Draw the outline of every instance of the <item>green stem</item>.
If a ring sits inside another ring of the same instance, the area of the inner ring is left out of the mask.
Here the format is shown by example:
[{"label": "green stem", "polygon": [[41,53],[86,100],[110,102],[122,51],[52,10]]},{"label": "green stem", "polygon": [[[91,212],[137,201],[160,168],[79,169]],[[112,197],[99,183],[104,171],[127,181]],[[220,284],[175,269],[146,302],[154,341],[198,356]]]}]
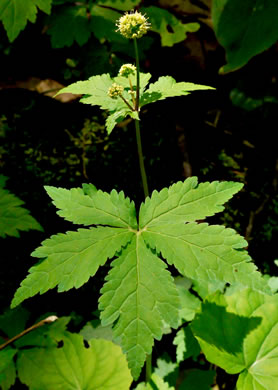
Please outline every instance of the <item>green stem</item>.
[{"label": "green stem", "polygon": [[136,99],[135,110],[139,112],[140,91],[140,73],[139,58],[138,47],[136,37],[134,40],[133,38],[134,44],[135,55],[136,61]]},{"label": "green stem", "polygon": [[[141,176],[143,187],[145,198],[149,195],[148,185],[146,173],[144,163],[140,130],[139,120],[135,120],[136,136],[138,153],[139,161]],[[135,111],[139,113],[140,105],[139,107],[140,99],[140,74],[139,57],[137,41],[136,39],[133,39],[134,43],[135,56],[136,60],[136,92],[135,107]],[[145,378],[147,384],[150,380],[152,373],[152,354],[148,354],[146,358],[145,369],[146,369]]]},{"label": "green stem", "polygon": [[144,163],[144,161],[142,149],[142,145],[141,138],[139,121],[135,119],[136,136],[139,161],[140,170],[143,187],[145,197],[149,196],[148,184],[147,179]]}]

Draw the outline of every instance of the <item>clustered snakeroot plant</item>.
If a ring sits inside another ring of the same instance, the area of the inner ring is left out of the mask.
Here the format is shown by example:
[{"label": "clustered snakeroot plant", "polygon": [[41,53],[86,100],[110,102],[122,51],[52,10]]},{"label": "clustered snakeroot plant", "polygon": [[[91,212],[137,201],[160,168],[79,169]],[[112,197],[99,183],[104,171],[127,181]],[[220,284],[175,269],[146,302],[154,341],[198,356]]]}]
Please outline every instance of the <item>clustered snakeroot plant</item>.
[{"label": "clustered snakeroot plant", "polygon": [[[74,223],[88,227],[52,236],[31,254],[41,260],[29,270],[29,274],[16,292],[12,304],[12,308],[38,293],[42,294],[58,285],[58,292],[81,287],[109,258],[113,260],[101,292],[99,307],[103,325],[114,325],[114,335],[127,357],[128,364],[134,379],[138,378],[147,356],[151,355],[154,339],[161,339],[165,324],[173,328],[181,326],[181,300],[176,284],[166,264],[173,265],[181,275],[204,284],[218,282],[243,285],[264,294],[269,292],[267,282],[256,269],[245,249],[247,242],[232,229],[202,222],[205,218],[223,210],[223,204],[242,188],[242,183],[216,181],[198,184],[197,177],[192,177],[149,195],[142,148],[139,123],[140,109],[146,105],[170,97],[186,95],[192,91],[210,89],[211,87],[176,81],[170,76],[160,77],[156,82],[149,84],[150,73],[140,73],[137,40],[151,28],[145,16],[136,11],[122,16],[117,23],[118,31],[125,37],[134,41],[136,65],[124,64],[115,78],[105,74],[94,76],[85,81],[80,81],[62,89],[59,93],[67,92],[84,95],[80,102],[97,106],[108,111],[106,126],[108,133],[128,115],[134,120],[136,133],[140,170],[145,197],[137,215],[134,203],[121,192],[114,190],[110,193],[103,192],[91,184],[85,184],[80,188],[67,189],[50,186],[44,187],[58,210],[58,215]],[[195,327],[198,340],[202,339],[201,325],[197,321]],[[150,363],[147,368],[147,381],[150,375]],[[210,320],[201,323],[208,325]]]}]

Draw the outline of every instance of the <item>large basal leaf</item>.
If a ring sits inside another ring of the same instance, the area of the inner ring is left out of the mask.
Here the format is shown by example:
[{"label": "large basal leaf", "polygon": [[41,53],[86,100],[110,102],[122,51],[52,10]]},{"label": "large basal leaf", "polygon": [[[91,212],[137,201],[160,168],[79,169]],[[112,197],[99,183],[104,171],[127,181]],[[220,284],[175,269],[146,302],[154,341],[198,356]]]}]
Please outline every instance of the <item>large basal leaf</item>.
[{"label": "large basal leaf", "polygon": [[63,338],[63,346],[60,348],[55,347],[46,349],[40,348],[36,348],[19,353],[17,364],[18,373],[20,381],[28,386],[30,390],[52,390],[56,389],[71,390],[94,390],[98,389],[105,390],[117,389],[122,390],[128,390],[132,381],[132,378],[128,369],[125,357],[120,348],[111,342],[106,340],[92,340],[88,342],[89,348],[84,347],[83,337],[79,335],[67,333]]},{"label": "large basal leaf", "polygon": [[242,248],[246,247],[246,241],[233,230],[217,225],[209,225],[205,223],[177,223],[164,225],[147,227],[142,234],[147,243],[165,258],[169,264],[173,264],[182,275],[201,281],[219,280],[231,283],[239,282],[247,286],[263,291],[270,292],[266,282],[256,270],[256,266],[252,263],[248,253]]},{"label": "large basal leaf", "polygon": [[144,8],[140,11],[147,14],[146,15],[151,24],[151,30],[156,32],[160,34],[161,38],[161,42],[162,46],[168,46],[170,47],[177,43],[185,40],[187,33],[199,31],[198,30],[200,26],[198,23],[183,23],[172,14],[166,10],[155,6]]},{"label": "large basal leaf", "polygon": [[205,223],[187,222],[205,218],[222,210],[225,202],[241,188],[242,184],[222,182],[204,183],[197,186],[197,178],[191,178],[182,183],[178,183],[167,189],[154,193],[140,209],[140,231],[137,227],[134,205],[120,193],[104,194],[92,185],[84,185],[82,189],[67,190],[48,187],[48,191],[57,207],[61,208],[60,215],[76,223],[106,224],[106,226],[83,229],[65,234],[59,234],[43,242],[33,255],[42,259],[36,266],[32,267],[29,274],[16,293],[12,305],[14,306],[37,293],[42,293],[58,285],[58,291],[64,291],[74,287],[78,288],[87,281],[108,258],[117,257],[112,263],[112,267],[106,278],[99,304],[103,326],[114,325],[114,338],[122,345],[134,378],[138,378],[147,355],[151,353],[154,340],[162,337],[164,326],[178,327],[181,320],[180,316],[185,316],[188,320],[188,311],[182,314],[180,302],[185,302],[192,320],[198,305],[197,300],[191,308],[191,296],[180,296],[171,275],[166,269],[166,263],[159,257],[159,253],[183,275],[207,284],[216,282],[231,283],[237,282],[269,293],[267,281],[260,276],[244,248],[246,244],[245,240],[233,231],[222,226],[209,226]]},{"label": "large basal leaf", "polygon": [[50,14],[52,0],[0,0],[0,20],[2,21],[7,33],[10,42],[13,42],[19,34],[25,27],[28,21],[33,23],[36,21],[37,13],[37,8],[38,8],[48,14]]},{"label": "large basal leaf", "polygon": [[170,76],[161,76],[155,83],[151,84],[147,90],[143,93],[140,99],[140,105],[141,107],[145,105],[156,101],[165,99],[169,97],[182,96],[188,95],[191,92],[197,90],[203,90],[214,89],[212,87],[185,82],[176,82],[175,79]]},{"label": "large basal leaf", "polygon": [[167,223],[190,222],[206,218],[224,210],[223,204],[226,202],[244,186],[240,183],[232,182],[217,182],[219,181],[200,183],[199,186],[197,177],[192,177],[182,182],[174,183],[170,188],[165,188],[159,192],[153,191],[151,198],[147,198],[145,202],[141,205],[139,217],[139,225],[141,229]]},{"label": "large basal leaf", "polygon": [[102,227],[88,229],[80,229],[76,232],[70,232],[53,236],[43,242],[41,247],[37,248],[32,254],[34,257],[43,258],[43,260],[29,270],[29,274],[16,292],[12,303],[12,307],[16,306],[24,300],[38,293],[42,294],[58,285],[58,291],[65,291],[74,287],[78,288],[88,281],[97,271],[100,265],[104,265],[107,259],[113,257],[116,252],[121,250],[121,247],[127,244],[132,237],[133,233],[126,229]]},{"label": "large basal leaf", "polygon": [[202,311],[194,320],[192,326],[193,331],[198,340],[207,359],[232,374],[240,373],[237,385],[237,390],[276,390],[277,386],[278,344],[278,295],[269,296],[247,289],[239,289],[231,295],[222,296],[219,294],[212,296],[204,302]]},{"label": "large basal leaf", "polygon": [[244,65],[254,56],[267,49],[277,41],[278,37],[278,27],[277,23],[278,15],[278,9],[277,2],[272,0],[214,0],[212,8],[212,16],[215,34],[217,38],[226,51],[227,65],[224,66],[223,71],[226,72],[232,71]]},{"label": "large basal leaf", "polygon": [[51,43],[53,48],[62,48],[66,46],[72,46],[75,41],[81,46],[85,44],[89,39],[91,34],[90,23],[87,12],[87,7],[81,3],[71,6],[67,5],[56,10],[51,16],[48,21],[49,27],[47,32],[51,37]]},{"label": "large basal leaf", "polygon": [[178,314],[179,304],[179,297],[173,280],[169,272],[165,269],[166,265],[154,254],[145,245],[141,235],[136,235],[133,240],[122,253],[121,256],[112,263],[113,267],[106,278],[106,282],[101,292],[103,294],[100,299],[101,318],[104,326],[110,324],[118,320],[114,331],[115,337],[121,337],[121,344],[126,355],[133,377],[138,378],[147,354],[151,354],[154,338],[159,339],[162,337],[163,320],[171,326],[176,328],[179,318]]},{"label": "large basal leaf", "polygon": [[134,202],[132,202],[127,198],[125,198],[123,192],[118,193],[114,190],[109,194],[99,190],[87,195],[81,188],[74,188],[69,190],[61,188],[46,186],[45,188],[48,194],[52,199],[55,206],[60,209],[57,214],[69,221],[87,226],[90,225],[107,225],[115,227],[119,227],[128,228],[129,226],[135,229],[137,228],[136,212]]},{"label": "large basal leaf", "polygon": [[19,231],[27,231],[31,229],[36,230],[43,231],[43,229],[39,223],[30,215],[28,210],[21,206],[25,203],[14,195],[10,193],[7,189],[0,188],[0,237],[4,237],[8,236],[19,237]]}]

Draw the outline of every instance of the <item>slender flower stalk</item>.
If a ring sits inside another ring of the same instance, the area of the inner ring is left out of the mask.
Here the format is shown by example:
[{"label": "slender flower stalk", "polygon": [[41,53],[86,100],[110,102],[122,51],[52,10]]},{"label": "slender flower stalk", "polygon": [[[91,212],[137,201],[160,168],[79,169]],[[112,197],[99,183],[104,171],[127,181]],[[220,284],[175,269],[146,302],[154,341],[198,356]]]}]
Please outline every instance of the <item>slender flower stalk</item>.
[{"label": "slender flower stalk", "polygon": [[140,72],[139,59],[139,55],[137,41],[135,37],[134,42],[134,46],[136,62],[136,102],[135,107],[136,111],[139,111],[140,92]]}]

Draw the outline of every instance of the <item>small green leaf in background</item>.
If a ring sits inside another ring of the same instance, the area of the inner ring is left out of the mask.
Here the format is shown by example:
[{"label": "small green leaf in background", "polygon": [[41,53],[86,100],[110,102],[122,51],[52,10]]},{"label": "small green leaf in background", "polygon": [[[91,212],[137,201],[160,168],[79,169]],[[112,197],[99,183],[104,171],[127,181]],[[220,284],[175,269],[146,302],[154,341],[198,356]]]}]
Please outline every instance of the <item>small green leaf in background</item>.
[{"label": "small green leaf in background", "polygon": [[84,339],[88,341],[92,339],[103,339],[107,340],[112,341],[113,337],[113,333],[112,326],[108,325],[109,326],[102,326],[101,324],[95,327],[93,325],[90,321],[81,329],[80,333],[84,338]]},{"label": "small green leaf in background", "polygon": [[17,350],[9,347],[6,347],[6,348],[0,351],[0,388],[3,390],[7,390],[15,383],[16,377],[16,372],[15,365],[13,361],[13,357],[17,352]]},{"label": "small green leaf in background", "polygon": [[97,5],[100,6],[104,5],[106,7],[110,7],[118,10],[125,11],[133,10],[135,6],[137,6],[140,2],[140,0],[98,0]]},{"label": "small green leaf in background", "polygon": [[13,42],[19,34],[25,27],[28,21],[34,23],[36,20],[38,8],[45,13],[50,14],[52,0],[0,0],[0,20],[2,21],[7,33],[10,42]]},{"label": "small green leaf in background", "polygon": [[151,25],[151,30],[160,34],[161,38],[161,42],[162,46],[168,46],[170,47],[177,43],[186,40],[187,33],[199,31],[198,30],[200,26],[198,23],[183,23],[179,20],[172,14],[166,10],[155,6],[150,7],[144,8],[143,7],[141,11],[146,14]]},{"label": "small green leaf in background", "polygon": [[177,358],[177,362],[179,363],[189,358],[189,357],[193,357],[195,360],[200,353],[200,347],[189,326],[185,327],[181,328],[177,333],[174,339],[173,344],[177,346],[176,353]]},{"label": "small green leaf in background", "polygon": [[194,334],[197,338],[208,361],[219,366],[231,374],[240,373],[237,385],[237,390],[252,390],[256,389],[277,390],[278,344],[278,295],[268,296],[252,290],[240,288],[234,290],[231,296],[228,292],[225,296],[218,294],[213,295],[204,302],[201,313],[196,316],[191,326]]},{"label": "small green leaf in background", "polygon": [[43,229],[39,223],[30,215],[28,210],[21,206],[25,203],[7,190],[0,187],[0,237],[4,238],[7,236],[19,237],[19,231],[27,231],[32,229],[35,230],[43,231]]},{"label": "small green leaf in background", "polygon": [[157,367],[155,367],[153,372],[156,374],[171,386],[175,388],[177,380],[179,373],[178,364],[171,361],[171,359],[169,355],[165,352],[161,357],[157,359],[156,364]]},{"label": "small green leaf in background", "polygon": [[141,383],[138,385],[137,386],[135,390],[174,390],[174,387],[170,387],[168,383],[166,382],[160,377],[157,374],[153,373],[151,377],[150,382],[146,383]]},{"label": "small green leaf in background", "polygon": [[56,389],[71,390],[81,389],[82,390],[97,390],[95,389],[108,390],[114,389],[121,390],[128,390],[132,381],[131,375],[128,369],[126,359],[122,352],[120,347],[107,340],[90,340],[88,349],[84,345],[83,336],[67,332],[63,338],[63,346],[59,348],[55,347],[46,349],[36,348],[19,353],[17,365],[19,380],[28,386],[30,390],[52,390]]},{"label": "small green leaf in background", "polygon": [[81,2],[78,6],[78,4],[71,6],[66,5],[57,9],[55,13],[49,17],[48,21],[49,27],[47,31],[51,38],[51,43],[53,48],[62,48],[66,46],[72,46],[75,41],[81,46],[85,44],[89,40],[90,34],[91,36],[90,24],[87,13],[87,8]]},{"label": "small green leaf in background", "polygon": [[4,175],[0,175],[0,237],[6,237],[6,235],[14,236],[19,238],[19,234],[18,230],[22,230],[25,231],[30,229],[39,230],[43,231],[43,229],[32,216],[29,215],[29,211],[20,206],[25,203],[17,197],[4,188],[6,184],[8,178]]},{"label": "small green leaf in background", "polygon": [[30,314],[27,310],[21,307],[17,307],[17,308],[11,310],[7,310],[4,314],[0,315],[0,330],[9,338],[11,338],[16,335],[23,331],[25,327]]},{"label": "small green leaf in background", "polygon": [[214,382],[215,372],[214,370],[206,370],[208,371],[203,370],[193,369],[194,370],[186,371],[186,377],[184,381],[180,384],[179,389],[180,390],[211,390],[212,386]]},{"label": "small green leaf in background", "polygon": [[221,45],[225,48],[226,52],[227,65],[223,66],[223,72],[227,72],[235,70],[245,65],[251,58],[272,46],[278,40],[278,26],[277,22],[278,16],[278,9],[277,2],[272,0],[214,0],[212,8],[212,16],[215,34]]}]

